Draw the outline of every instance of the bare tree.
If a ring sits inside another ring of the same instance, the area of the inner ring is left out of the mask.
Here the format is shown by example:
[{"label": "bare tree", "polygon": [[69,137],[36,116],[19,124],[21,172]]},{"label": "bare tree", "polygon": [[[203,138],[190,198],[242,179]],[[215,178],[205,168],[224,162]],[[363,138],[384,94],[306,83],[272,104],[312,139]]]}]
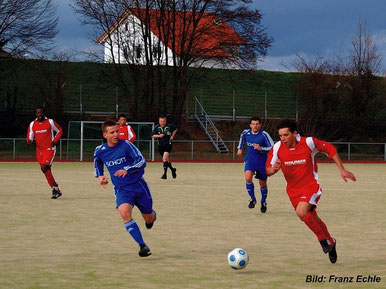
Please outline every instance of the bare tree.
[{"label": "bare tree", "polygon": [[[304,107],[301,116],[301,120],[307,132],[319,136],[338,137],[338,135],[353,138],[369,136],[373,122],[386,105],[385,88],[384,79],[377,75],[381,70],[381,56],[373,39],[366,27],[366,23],[359,21],[357,32],[351,42],[352,46],[347,57],[340,57],[336,56],[334,60],[323,60],[320,56],[308,61],[300,55],[292,65],[301,74],[294,90],[300,94],[301,102]],[[331,125],[335,120],[336,125]],[[348,130],[351,134],[346,134]]]},{"label": "bare tree", "polygon": [[[56,115],[56,119],[63,117],[64,111],[64,102],[65,94],[68,84],[72,80],[71,67],[71,63],[78,51],[71,51],[65,52],[61,51],[59,52],[54,52],[46,58],[42,57],[39,59],[31,62],[27,62],[27,64],[33,73],[33,77],[31,79],[34,86],[38,87],[43,102],[42,105]],[[54,61],[46,60],[49,59]]]},{"label": "bare tree", "polygon": [[9,52],[11,56],[22,56],[27,53],[46,52],[52,45],[52,39],[56,36],[58,19],[56,16],[56,9],[51,0],[0,0],[0,48],[5,48]]},{"label": "bare tree", "polygon": [[347,93],[350,105],[348,107],[352,122],[356,124],[363,119],[372,120],[380,109],[386,104],[384,93],[381,89],[381,79],[377,75],[381,70],[381,64],[382,58],[378,51],[377,46],[368,30],[365,22],[359,20],[357,32],[352,41],[352,46],[344,72],[349,76],[347,80],[350,88]]},{"label": "bare tree", "polygon": [[[121,75],[117,77],[122,84],[134,86],[130,94],[130,87],[124,88],[132,99],[132,109],[136,113],[139,103],[144,104],[151,117],[153,113],[164,113],[171,112],[174,121],[178,122],[183,110],[188,89],[193,78],[199,78],[202,73],[209,70],[189,69],[193,67],[199,68],[207,65],[209,55],[213,55],[218,63],[222,62],[224,66],[237,67],[247,67],[254,66],[259,56],[265,55],[272,42],[261,23],[261,14],[256,10],[249,9],[247,5],[251,1],[235,0],[220,0],[216,1],[202,0],[195,1],[133,0],[129,1],[119,0],[104,1],[100,0],[73,0],[74,6],[77,13],[84,16],[83,21],[94,26],[102,35],[106,50],[110,51],[111,57],[108,61],[118,66],[116,70]],[[229,24],[238,32],[229,37],[229,33],[224,33]],[[210,43],[213,38],[218,38],[214,45],[203,46],[202,43]],[[166,101],[172,99],[171,108]]]},{"label": "bare tree", "polygon": [[313,59],[307,59],[303,56],[297,54],[297,58],[293,61],[292,65],[300,74],[299,78],[295,86],[295,92],[299,95],[300,105],[301,106],[299,120],[302,124],[303,133],[307,135],[314,135],[323,138],[327,136],[331,137],[335,137],[338,132],[334,126],[326,126],[326,120],[336,119],[339,114],[338,112],[342,109],[340,95],[342,88],[340,84],[342,76],[332,73],[334,67],[330,65],[330,61],[326,60],[321,57],[316,57]]}]

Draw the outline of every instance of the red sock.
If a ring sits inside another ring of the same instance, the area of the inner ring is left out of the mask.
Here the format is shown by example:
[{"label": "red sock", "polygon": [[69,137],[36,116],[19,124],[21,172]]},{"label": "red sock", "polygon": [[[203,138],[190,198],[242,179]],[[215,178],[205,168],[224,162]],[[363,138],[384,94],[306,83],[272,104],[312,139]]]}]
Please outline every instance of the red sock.
[{"label": "red sock", "polygon": [[51,186],[49,187],[53,187],[56,183],[55,179],[54,178],[50,169],[48,170],[44,173],[48,183]]},{"label": "red sock", "polygon": [[325,232],[322,227],[318,221],[315,217],[316,216],[316,212],[314,211],[312,212],[308,212],[305,217],[301,219],[314,233],[317,237],[320,242],[322,239],[326,239],[327,237],[325,234]]},{"label": "red sock", "polygon": [[321,217],[318,217],[316,211],[314,210],[310,213],[313,214],[316,220],[319,224],[320,228],[323,230],[324,234],[329,240],[331,244],[334,244],[334,240],[333,239],[329,233],[327,227],[324,222],[319,218]]}]

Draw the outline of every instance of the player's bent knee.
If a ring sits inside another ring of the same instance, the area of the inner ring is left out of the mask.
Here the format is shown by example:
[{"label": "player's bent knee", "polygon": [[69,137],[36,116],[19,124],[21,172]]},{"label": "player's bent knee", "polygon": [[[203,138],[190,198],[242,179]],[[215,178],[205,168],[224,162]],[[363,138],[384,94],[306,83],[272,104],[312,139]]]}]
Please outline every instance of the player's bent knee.
[{"label": "player's bent knee", "polygon": [[299,218],[302,219],[307,215],[307,211],[305,210],[296,210],[296,213]]},{"label": "player's bent knee", "polygon": [[132,206],[129,204],[123,203],[125,204],[121,204],[118,208],[118,210],[124,222],[127,222],[131,220],[132,218]]},{"label": "player's bent knee", "polygon": [[122,218],[125,223],[130,221],[131,219],[132,221],[132,217],[131,214],[127,214],[123,213],[120,212]]}]

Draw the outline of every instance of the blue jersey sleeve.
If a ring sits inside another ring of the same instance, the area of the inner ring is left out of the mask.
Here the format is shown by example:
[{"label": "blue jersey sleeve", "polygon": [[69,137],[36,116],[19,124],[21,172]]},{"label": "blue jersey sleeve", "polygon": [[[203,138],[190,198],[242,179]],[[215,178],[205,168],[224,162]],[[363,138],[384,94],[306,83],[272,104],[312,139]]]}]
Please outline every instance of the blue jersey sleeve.
[{"label": "blue jersey sleeve", "polygon": [[241,134],[239,142],[237,149],[241,149],[242,150],[245,144],[245,134],[246,134],[248,130],[244,130]]},{"label": "blue jersey sleeve", "polygon": [[177,128],[175,125],[171,124],[166,124],[169,126],[170,132],[172,132],[176,130]]},{"label": "blue jersey sleeve", "polygon": [[152,136],[156,134],[158,135],[159,131],[158,129],[159,125],[156,125],[152,132],[151,133]]},{"label": "blue jersey sleeve", "polygon": [[268,133],[264,131],[263,130],[264,143],[260,146],[263,152],[268,153],[270,149],[271,149],[274,144],[273,140],[272,139]]},{"label": "blue jersey sleeve", "polygon": [[94,156],[94,176],[96,177],[103,176],[104,174],[103,162],[100,158],[99,160],[98,153],[99,151],[102,146],[102,145],[95,147]]},{"label": "blue jersey sleeve", "polygon": [[134,173],[141,170],[145,168],[146,164],[145,158],[144,158],[142,154],[135,145],[128,141],[125,141],[126,144],[125,149],[126,154],[129,156],[132,161],[122,169],[125,169],[128,173],[129,174]]}]

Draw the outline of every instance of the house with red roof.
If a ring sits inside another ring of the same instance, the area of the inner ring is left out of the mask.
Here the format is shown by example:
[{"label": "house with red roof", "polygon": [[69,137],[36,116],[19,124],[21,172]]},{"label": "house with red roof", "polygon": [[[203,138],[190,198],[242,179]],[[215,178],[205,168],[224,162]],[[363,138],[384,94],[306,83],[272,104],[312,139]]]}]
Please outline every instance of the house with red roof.
[{"label": "house with red roof", "polygon": [[240,46],[247,44],[245,40],[229,25],[214,14],[209,12],[199,13],[176,11],[164,11],[152,9],[127,9],[95,42],[104,45],[104,62],[145,64],[150,62],[154,64],[172,66],[173,64],[197,67],[209,67],[238,69],[237,60]]},{"label": "house with red roof", "polygon": [[0,47],[0,58],[7,58],[11,56],[9,53],[2,49],[2,47]]}]

